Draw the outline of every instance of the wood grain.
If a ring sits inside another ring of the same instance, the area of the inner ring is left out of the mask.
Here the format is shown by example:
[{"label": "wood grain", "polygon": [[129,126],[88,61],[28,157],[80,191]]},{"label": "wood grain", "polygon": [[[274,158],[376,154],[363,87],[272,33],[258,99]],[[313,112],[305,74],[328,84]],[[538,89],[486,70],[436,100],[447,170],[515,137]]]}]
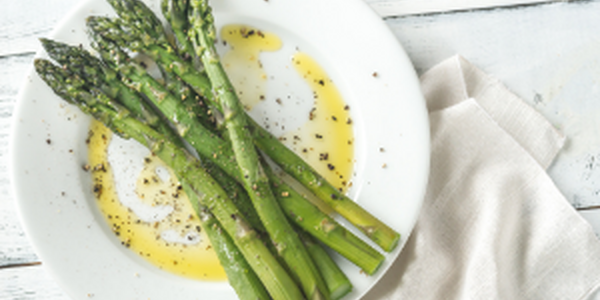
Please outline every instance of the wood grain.
[{"label": "wood grain", "polygon": [[8,170],[8,157],[10,126],[17,95],[19,89],[32,67],[33,52],[40,50],[38,38],[44,36],[48,36],[60,19],[80,1],[76,0],[54,0],[36,1],[32,0],[14,1],[0,0],[0,11],[0,299],[42,299],[63,300],[68,298],[44,270],[41,266],[24,266],[39,261],[20,224],[14,201],[11,194]]},{"label": "wood grain", "polygon": [[33,57],[32,53],[23,55],[13,55],[8,57],[0,58],[0,91],[0,233],[0,266],[37,261],[37,257],[30,245],[21,227],[13,198],[11,194],[8,167],[8,156],[10,127],[11,119],[19,87],[26,76],[26,74],[31,68],[31,64]]},{"label": "wood grain", "polygon": [[[54,300],[65,300],[70,299],[62,291],[53,280],[45,271],[42,266],[29,266],[29,267],[2,269],[0,273],[0,299],[31,300],[35,299]],[[83,294],[81,298],[86,297]]]},{"label": "wood grain", "polygon": [[365,0],[380,16],[384,17],[395,16],[416,15],[429,14],[433,13],[462,11],[478,9],[528,5],[538,4],[544,2],[557,0],[464,0],[460,1],[432,0],[425,1],[419,0]]},{"label": "wood grain", "polygon": [[5,57],[13,54],[20,55],[24,53],[29,53],[37,51],[40,47],[37,39],[42,36],[47,36],[60,20],[75,6],[82,1],[78,0],[26,0],[16,1],[2,0],[0,3],[1,10],[0,15],[0,57]]},{"label": "wood grain", "polygon": [[567,136],[567,143],[548,172],[559,188],[575,208],[582,208],[600,205],[600,124],[598,120],[600,113],[600,84],[598,80],[600,72],[600,35],[597,30],[600,25],[600,19],[593,13],[600,11],[600,1],[565,2],[515,8],[423,16],[415,16],[387,19],[388,24],[404,46],[419,73],[423,72],[450,56],[460,54],[487,73],[497,78],[516,94],[537,110]]}]

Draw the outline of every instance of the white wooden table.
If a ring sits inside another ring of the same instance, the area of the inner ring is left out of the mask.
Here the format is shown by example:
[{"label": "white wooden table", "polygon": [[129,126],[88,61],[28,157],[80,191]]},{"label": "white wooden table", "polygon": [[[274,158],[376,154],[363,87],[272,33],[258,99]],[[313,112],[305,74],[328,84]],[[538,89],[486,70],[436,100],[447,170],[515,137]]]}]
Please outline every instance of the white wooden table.
[{"label": "white wooden table", "polygon": [[[505,3],[514,2],[507,6],[471,10],[458,7],[460,11],[414,15],[400,15],[405,9],[412,7],[409,0],[367,0],[376,8],[387,15],[384,19],[404,46],[419,74],[453,54],[460,54],[485,71],[501,80],[510,89],[543,114],[568,137],[567,145],[548,172],[573,206],[588,220],[600,236],[600,30],[600,1],[564,2],[524,5],[513,4],[519,1],[497,0],[487,2]],[[68,299],[46,273],[21,228],[11,193],[7,162],[11,118],[18,90],[31,67],[34,54],[39,48],[37,38],[47,36],[52,29],[79,0],[22,0],[18,1],[0,0],[0,299]]]}]

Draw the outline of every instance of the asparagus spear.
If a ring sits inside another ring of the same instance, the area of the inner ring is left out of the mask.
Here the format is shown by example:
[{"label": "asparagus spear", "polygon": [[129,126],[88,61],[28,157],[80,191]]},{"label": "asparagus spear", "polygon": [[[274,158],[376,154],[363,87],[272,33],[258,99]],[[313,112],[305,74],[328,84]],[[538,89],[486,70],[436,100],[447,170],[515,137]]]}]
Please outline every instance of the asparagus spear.
[{"label": "asparagus spear", "polygon": [[[135,118],[143,120],[149,125],[160,132],[170,137],[172,142],[178,142],[178,137],[173,137],[173,132],[162,122],[154,122],[161,118],[154,113],[152,108],[148,107],[140,94],[126,86],[119,79],[114,70],[105,67],[101,61],[86,51],[78,47],[71,46],[48,39],[41,39],[43,45],[50,57],[65,67],[65,71],[75,73],[90,86],[97,87],[110,97],[118,100],[127,109],[131,108],[135,110],[144,108],[141,112],[131,113]],[[264,230],[256,215],[246,203],[247,198],[245,192],[236,181],[227,175],[219,168],[213,165],[207,159],[201,159],[202,163],[208,172],[223,188],[248,220],[251,225],[263,236]],[[204,209],[195,207],[197,213],[205,215]],[[232,268],[227,266],[227,260],[223,265],[226,270]]]},{"label": "asparagus spear", "polygon": [[[314,206],[305,205],[302,196],[297,191],[285,184],[281,178],[273,173],[270,168],[266,168],[274,192],[280,195],[286,195],[278,200],[288,213],[288,217],[293,219],[295,224],[299,227],[308,232],[314,237],[358,266],[366,273],[370,275],[374,274],[381,265],[384,259],[383,255],[378,252],[353,234],[338,223],[332,218]],[[302,211],[303,215],[294,215],[295,211]]]},{"label": "asparagus spear", "polygon": [[190,15],[191,29],[189,33],[197,55],[202,62],[212,85],[215,98],[222,108],[225,124],[238,165],[243,176],[243,183],[262,222],[281,255],[299,282],[308,299],[330,299],[325,283],[310,256],[278,205],[269,185],[269,181],[261,164],[251,136],[248,130],[246,114],[222,66],[214,45],[216,36],[211,11],[206,1],[192,1],[192,9]]},{"label": "asparagus spear", "polygon": [[[177,55],[177,50],[172,47],[165,39],[153,40],[148,37],[141,28],[137,28],[121,19],[115,19],[98,16],[92,16],[88,18],[87,26],[93,31],[104,36],[118,44],[132,51],[146,54],[158,63],[162,65],[166,70],[175,74],[194,89],[199,95],[208,96],[212,95],[211,86],[210,82],[204,73],[196,68],[195,66]],[[157,17],[153,14],[148,14],[147,10],[137,9],[136,10],[121,12],[121,14],[129,13],[147,17],[151,20]],[[119,10],[120,6],[113,6],[114,10]]]},{"label": "asparagus spear", "polygon": [[269,295],[264,286],[233,241],[227,232],[226,233],[217,220],[207,207],[200,204],[197,196],[189,185],[183,184],[183,189],[190,200],[208,237],[227,276],[229,282],[236,292],[240,300],[245,300],[270,299]]},{"label": "asparagus spear", "polygon": [[[352,290],[352,284],[343,272],[335,263],[321,244],[315,242],[311,236],[306,233],[297,230],[298,234],[312,259],[323,278],[333,300],[340,298]],[[247,194],[243,193],[243,189],[234,191],[234,193],[239,193],[237,197],[232,199],[238,208],[243,212],[251,226],[259,232],[266,232],[253,206],[247,197]],[[229,186],[233,185],[229,180],[233,180],[225,175],[226,178],[215,178],[220,184]],[[288,219],[298,217],[289,212]],[[236,184],[235,187],[242,187]],[[274,249],[270,250],[275,253]]]},{"label": "asparagus spear", "polygon": [[199,161],[168,137],[156,131],[146,124],[132,117],[127,110],[93,87],[86,89],[85,82],[77,76],[72,76],[65,70],[52,64],[48,60],[36,59],[35,64],[36,70],[41,77],[56,93],[69,103],[76,105],[85,113],[89,114],[103,123],[117,134],[125,138],[133,138],[148,148],[174,170],[180,180],[190,194],[196,195],[199,203],[209,209],[227,232],[261,280],[273,298],[278,299],[303,299],[302,294],[291,278],[256,236],[256,232],[250,227],[242,215],[228,198],[226,193],[208,174]]},{"label": "asparagus spear", "polygon": [[[305,186],[326,203],[330,205],[334,210],[347,219],[381,247],[385,251],[392,251],[398,243],[400,237],[398,233],[369,213],[328,182],[301,158],[283,144],[275,137],[255,122],[248,118],[252,129],[254,143],[288,173]],[[141,32],[131,25],[112,20],[98,18],[92,26],[95,30],[111,38],[120,45],[126,45],[132,50],[146,53],[162,65],[167,66],[165,70],[173,72],[192,87],[195,91],[204,96],[211,102],[214,107],[220,108],[218,102],[211,98],[210,84],[206,78],[206,74],[193,68],[182,59],[173,54],[177,52],[167,43],[140,39],[134,32]],[[142,10],[136,12],[141,16]]]},{"label": "asparagus spear", "polygon": [[99,89],[109,97],[115,99],[119,99],[122,104],[133,114],[138,118],[142,118],[151,126],[157,126],[162,123],[159,117],[155,114],[153,109],[144,101],[139,101],[140,95],[121,82],[118,73],[110,68],[106,68],[101,60],[95,57],[88,52],[79,47],[71,46],[48,39],[40,38],[42,45],[51,58],[61,65],[65,67],[66,71],[78,74],[89,86],[93,86]]},{"label": "asparagus spear", "polygon": [[[164,85],[148,74],[142,66],[130,58],[126,52],[105,36],[98,32],[90,30],[90,36],[93,41],[92,45],[95,49],[111,67],[119,71],[127,85],[145,95],[173,124],[177,129],[178,133],[194,147],[200,151],[199,153],[206,157],[221,157],[219,166],[230,175],[238,173],[236,161],[229,158],[233,156],[229,146],[217,135],[204,127],[199,121],[196,114],[182,102],[180,98],[172,94]],[[94,24],[99,17],[91,17],[88,24]],[[188,139],[189,135],[196,139]]]},{"label": "asparagus spear", "polygon": [[[102,73],[102,65],[97,59],[81,49],[76,47],[72,47],[46,39],[42,39],[42,43],[52,57],[61,64],[69,66],[69,70],[75,69],[93,85],[102,87],[110,92],[124,88],[122,84],[114,79],[113,72]],[[252,272],[250,268],[237,262],[245,263],[244,258],[234,257],[240,255],[226,235],[220,228],[206,208],[193,205],[204,225],[207,229],[207,233],[218,249],[217,253],[234,289],[238,291],[248,287],[263,288],[261,284],[257,285],[248,283],[249,280],[259,280],[254,276],[247,276],[246,273]],[[207,167],[210,173],[228,193],[232,199],[242,198],[246,195],[236,187],[240,187],[218,169]],[[323,263],[322,253],[315,257],[319,259],[319,270],[333,275],[327,282],[335,282],[341,278],[346,278],[338,267]],[[235,201],[239,209],[243,207],[243,212],[253,227],[264,229],[252,207],[247,206],[244,198],[239,201]],[[261,289],[252,293],[240,293],[241,299],[257,299],[256,295],[260,295]],[[131,94],[121,92],[114,95],[119,96],[127,95],[127,103],[134,104],[144,103],[142,101],[131,99]],[[189,187],[183,186],[190,198],[195,195],[188,191]],[[312,258],[318,252],[314,250],[310,252]],[[149,116],[154,121],[158,117]]]},{"label": "asparagus spear", "polygon": [[331,300],[337,300],[349,293],[352,289],[352,285],[350,281],[331,258],[325,249],[315,241],[313,240],[311,236],[300,230],[299,229],[298,234],[318,267],[325,281],[331,296]]},{"label": "asparagus spear", "polygon": [[194,59],[194,51],[188,36],[189,22],[187,16],[188,14],[189,0],[162,0],[161,3],[162,14],[170,25],[175,38],[175,47],[172,47],[179,50],[180,55],[184,58]]},{"label": "asparagus spear", "polygon": [[[279,184],[278,199],[289,219],[303,227],[314,236],[337,251],[345,257],[359,266],[369,274],[380,265],[384,257],[349,232],[297,193],[289,193],[293,190],[288,186]],[[108,94],[113,96],[129,109],[132,105],[134,109],[144,103],[140,95],[122,84],[115,73],[84,50],[78,47],[66,45],[48,40],[44,40],[43,45],[52,58],[62,65],[70,65],[69,70],[75,72],[83,79],[87,80],[89,84],[100,88]],[[212,161],[215,165],[224,170],[236,180],[241,181],[241,176],[236,168],[231,168],[232,164],[229,157],[233,155],[228,145],[207,131],[202,135],[194,136],[187,132],[185,138],[192,144],[197,145],[196,149],[204,162]],[[110,64],[111,54],[124,59],[124,54],[119,54],[118,49],[96,46],[99,53],[107,58],[106,62]],[[158,116],[152,115],[153,109],[144,109],[143,113],[137,114],[136,118],[142,118],[146,120],[159,120]],[[236,204],[245,214],[248,209],[240,206],[245,203],[241,198]],[[328,224],[327,228],[339,228],[335,230],[329,230],[324,235],[321,224]],[[231,195],[237,194],[239,199],[244,194],[238,190],[227,191]],[[277,182],[278,176],[269,172],[268,174],[273,182]],[[211,172],[212,176],[216,179],[226,176]],[[225,187],[233,186],[233,184],[220,183]],[[162,101],[166,101],[173,98],[165,96]],[[149,93],[148,98],[154,97],[156,93]],[[204,129],[199,125],[194,125],[198,129]],[[85,68],[75,67],[79,65],[85,65]],[[141,86],[144,82],[139,82],[135,85]],[[188,108],[183,108],[184,112],[189,112]],[[121,91],[112,94],[112,91]],[[218,145],[213,148],[209,145]],[[208,166],[209,171],[214,169]],[[161,121],[156,125],[162,125]],[[89,59],[91,63],[86,63]]]}]

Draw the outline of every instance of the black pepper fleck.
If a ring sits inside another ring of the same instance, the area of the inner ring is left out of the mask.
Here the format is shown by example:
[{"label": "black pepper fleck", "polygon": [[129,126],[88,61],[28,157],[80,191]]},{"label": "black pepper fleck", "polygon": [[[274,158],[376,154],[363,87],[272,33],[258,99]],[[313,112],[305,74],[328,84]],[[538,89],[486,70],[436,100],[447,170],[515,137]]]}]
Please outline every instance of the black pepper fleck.
[{"label": "black pepper fleck", "polygon": [[316,109],[314,106],[309,113],[309,120],[313,120],[315,117],[315,113]]},{"label": "black pepper fleck", "polygon": [[93,192],[94,190],[94,194],[96,194],[96,197],[100,197],[102,194],[102,185],[100,184],[95,184],[94,187]]}]

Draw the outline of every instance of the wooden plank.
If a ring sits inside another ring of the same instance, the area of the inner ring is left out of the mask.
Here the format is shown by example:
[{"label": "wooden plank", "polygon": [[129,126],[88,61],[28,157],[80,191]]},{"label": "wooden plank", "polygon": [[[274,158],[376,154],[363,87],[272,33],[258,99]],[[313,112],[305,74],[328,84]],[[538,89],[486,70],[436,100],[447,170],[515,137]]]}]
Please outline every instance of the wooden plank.
[{"label": "wooden plank", "polygon": [[0,299],[6,299],[31,300],[35,299],[54,300],[67,300],[69,299],[48,274],[44,271],[42,266],[32,266],[28,267],[14,268],[4,269],[0,269]]},{"label": "wooden plank", "polygon": [[11,194],[8,167],[8,154],[11,120],[18,90],[21,85],[24,81],[31,67],[33,57],[32,53],[27,55],[12,56],[0,58],[0,108],[0,233],[0,266],[30,262],[38,260],[20,224],[14,200]]},{"label": "wooden plank", "polygon": [[30,0],[22,0],[18,1],[1,1],[0,24],[0,57],[7,56],[13,54],[20,54],[28,52],[34,52],[40,49],[38,38],[43,36],[47,36],[56,25],[81,0],[46,0],[42,1]]},{"label": "wooden plank", "polygon": [[549,169],[549,173],[559,188],[575,208],[600,205],[600,139],[598,117],[600,113],[600,83],[597,79],[600,72],[599,54],[600,46],[597,30],[600,26],[600,20],[594,12],[600,11],[600,1],[559,3],[537,6],[426,16],[412,16],[386,20],[403,45],[419,73],[425,71],[448,57],[459,54],[502,82],[511,90],[540,112],[568,137],[567,144]]},{"label": "wooden plank", "polygon": [[595,209],[585,210],[583,210],[579,211],[579,212],[583,218],[587,220],[590,224],[597,236],[600,238],[600,209],[596,208]]},{"label": "wooden plank", "polygon": [[461,11],[488,8],[508,7],[512,6],[537,4],[547,2],[557,1],[555,0],[456,0],[452,1],[442,0],[430,0],[426,1],[418,0],[364,0],[382,17],[390,17],[411,15]]}]

